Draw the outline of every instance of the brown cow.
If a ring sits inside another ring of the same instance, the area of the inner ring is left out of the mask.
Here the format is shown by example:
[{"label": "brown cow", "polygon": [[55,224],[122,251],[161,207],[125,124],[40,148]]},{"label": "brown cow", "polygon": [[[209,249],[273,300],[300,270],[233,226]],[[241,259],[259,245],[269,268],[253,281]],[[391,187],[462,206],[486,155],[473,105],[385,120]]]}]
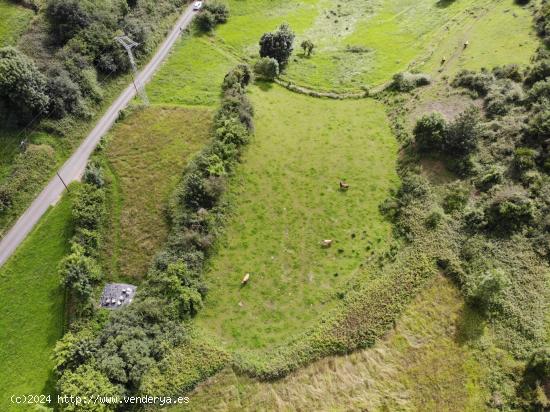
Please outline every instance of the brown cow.
[{"label": "brown cow", "polygon": [[349,184],[346,183],[342,181],[340,181],[339,184],[340,190],[345,190],[349,189]]}]

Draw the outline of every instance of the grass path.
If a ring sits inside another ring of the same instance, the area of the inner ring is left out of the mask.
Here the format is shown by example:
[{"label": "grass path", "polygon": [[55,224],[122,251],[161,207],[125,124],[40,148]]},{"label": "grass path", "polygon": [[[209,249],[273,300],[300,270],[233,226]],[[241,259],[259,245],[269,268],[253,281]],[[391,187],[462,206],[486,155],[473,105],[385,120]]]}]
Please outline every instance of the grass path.
[{"label": "grass path", "polygon": [[[338,300],[338,294],[360,266],[375,250],[385,247],[391,236],[391,226],[379,215],[378,206],[397,182],[395,167],[397,146],[389,129],[383,105],[371,100],[337,101],[316,99],[292,93],[278,86],[262,90],[263,85],[252,89],[251,95],[256,113],[256,133],[231,184],[229,200],[235,207],[227,227],[227,235],[220,244],[206,278],[210,288],[206,306],[197,319],[199,327],[215,332],[231,347],[262,348],[281,341],[299,331]],[[347,180],[352,187],[348,192],[338,191],[338,180]],[[251,274],[251,284],[241,289],[238,284],[246,272]],[[335,239],[331,249],[320,248],[322,239]]]},{"label": "grass path", "polygon": [[[63,293],[58,275],[58,264],[68,251],[68,240],[72,233],[70,197],[65,196],[57,206],[49,211],[12,258],[0,270],[0,366],[0,410],[5,411],[17,410],[9,403],[9,396],[31,394],[52,393],[53,389],[51,352],[56,342],[63,334]],[[24,406],[18,410],[27,410]]]}]

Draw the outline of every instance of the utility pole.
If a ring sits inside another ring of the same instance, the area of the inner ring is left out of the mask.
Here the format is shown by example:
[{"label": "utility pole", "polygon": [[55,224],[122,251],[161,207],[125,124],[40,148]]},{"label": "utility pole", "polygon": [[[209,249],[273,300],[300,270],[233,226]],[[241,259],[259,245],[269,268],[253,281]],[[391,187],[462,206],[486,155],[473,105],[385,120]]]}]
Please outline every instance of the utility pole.
[{"label": "utility pole", "polygon": [[149,100],[145,90],[145,86],[138,81],[137,72],[138,74],[137,67],[132,51],[134,47],[138,46],[138,43],[135,42],[127,36],[119,36],[114,39],[123,46],[126,50],[128,54],[129,58],[134,74],[134,78],[133,83],[137,93],[139,94],[144,104],[147,106],[149,105]]}]

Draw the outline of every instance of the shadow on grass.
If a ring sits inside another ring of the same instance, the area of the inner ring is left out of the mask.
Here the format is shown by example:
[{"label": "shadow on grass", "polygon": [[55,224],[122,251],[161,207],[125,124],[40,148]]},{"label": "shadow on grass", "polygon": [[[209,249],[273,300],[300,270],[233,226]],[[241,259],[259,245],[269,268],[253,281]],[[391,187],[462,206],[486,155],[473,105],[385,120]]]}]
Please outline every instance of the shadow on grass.
[{"label": "shadow on grass", "polygon": [[261,91],[268,91],[272,89],[273,87],[273,82],[265,81],[266,80],[261,80],[257,79],[259,80],[255,80],[255,85],[259,87]]},{"label": "shadow on grass", "polygon": [[457,0],[440,0],[436,2],[436,7],[440,8],[444,8],[448,7],[456,1]]},{"label": "shadow on grass", "polygon": [[485,319],[483,315],[479,313],[476,309],[465,303],[460,310],[456,325],[456,329],[454,339],[460,346],[477,341],[484,334],[485,326]]}]

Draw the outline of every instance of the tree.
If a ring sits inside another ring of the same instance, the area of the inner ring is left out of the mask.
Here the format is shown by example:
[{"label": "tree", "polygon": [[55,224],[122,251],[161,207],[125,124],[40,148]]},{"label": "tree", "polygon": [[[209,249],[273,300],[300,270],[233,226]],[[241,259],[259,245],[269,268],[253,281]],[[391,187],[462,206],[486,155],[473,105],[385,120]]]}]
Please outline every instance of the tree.
[{"label": "tree", "polygon": [[216,24],[221,24],[227,22],[229,15],[229,9],[226,4],[215,1],[213,2],[208,2],[204,5],[204,9],[210,12],[214,17]]},{"label": "tree", "polygon": [[295,36],[288,25],[289,24],[282,24],[276,32],[265,33],[261,38],[259,43],[260,45],[260,57],[272,57],[278,61],[280,68],[286,66],[293,50],[293,44]]},{"label": "tree", "polygon": [[46,16],[50,19],[52,30],[58,42],[63,44],[76,35],[78,32],[92,24],[94,19],[93,12],[93,5],[87,0],[50,0],[46,8]]},{"label": "tree", "polygon": [[6,106],[19,115],[23,117],[33,115],[46,109],[49,103],[49,99],[46,93],[46,78],[40,72],[31,60],[26,56],[12,47],[0,48],[0,98]]},{"label": "tree", "polygon": [[444,147],[446,154],[453,156],[464,156],[470,154],[476,147],[481,133],[480,122],[480,115],[479,111],[475,106],[465,111],[453,122],[449,125],[446,139]]},{"label": "tree", "polygon": [[441,114],[436,112],[434,112],[428,115],[425,115],[418,119],[414,128],[413,132],[418,150],[427,152],[434,151],[438,151],[442,149],[445,140],[447,129],[447,125],[445,120]]},{"label": "tree", "polygon": [[[113,397],[113,398],[123,396],[118,387],[113,385],[105,375],[91,365],[83,365],[74,371],[66,371],[58,382],[58,388],[60,396],[79,396],[83,399],[91,399],[92,396]],[[97,403],[92,402],[79,404],[73,403],[65,403],[61,405],[61,410],[69,412],[77,411],[104,412],[116,410],[119,405],[113,399],[113,404],[107,403]]]},{"label": "tree", "polygon": [[502,291],[508,286],[509,280],[505,272],[501,269],[490,269],[470,280],[470,282],[467,286],[467,296],[471,303],[483,310],[489,310],[500,303],[502,295]]},{"label": "tree", "polygon": [[273,81],[279,74],[279,64],[277,60],[273,58],[268,57],[264,57],[259,60],[254,66],[254,70],[256,74],[267,80]]},{"label": "tree", "polygon": [[194,21],[195,25],[199,31],[204,32],[209,32],[215,27],[216,23],[216,18],[209,10],[204,10],[196,16]]},{"label": "tree", "polygon": [[62,284],[68,288],[77,298],[81,302],[85,302],[91,297],[93,284],[101,278],[100,270],[95,260],[85,255],[83,247],[73,243],[71,253],[62,260],[60,267],[60,272],[62,279]]},{"label": "tree", "polygon": [[67,72],[63,70],[52,72],[50,75],[47,82],[47,93],[49,97],[49,112],[57,118],[62,118],[68,113],[74,114],[82,108],[82,98],[80,90],[77,84],[74,83]]},{"label": "tree", "polygon": [[315,47],[314,43],[311,40],[307,39],[303,41],[302,40],[301,47],[304,51],[304,54],[308,56],[309,57]]}]

